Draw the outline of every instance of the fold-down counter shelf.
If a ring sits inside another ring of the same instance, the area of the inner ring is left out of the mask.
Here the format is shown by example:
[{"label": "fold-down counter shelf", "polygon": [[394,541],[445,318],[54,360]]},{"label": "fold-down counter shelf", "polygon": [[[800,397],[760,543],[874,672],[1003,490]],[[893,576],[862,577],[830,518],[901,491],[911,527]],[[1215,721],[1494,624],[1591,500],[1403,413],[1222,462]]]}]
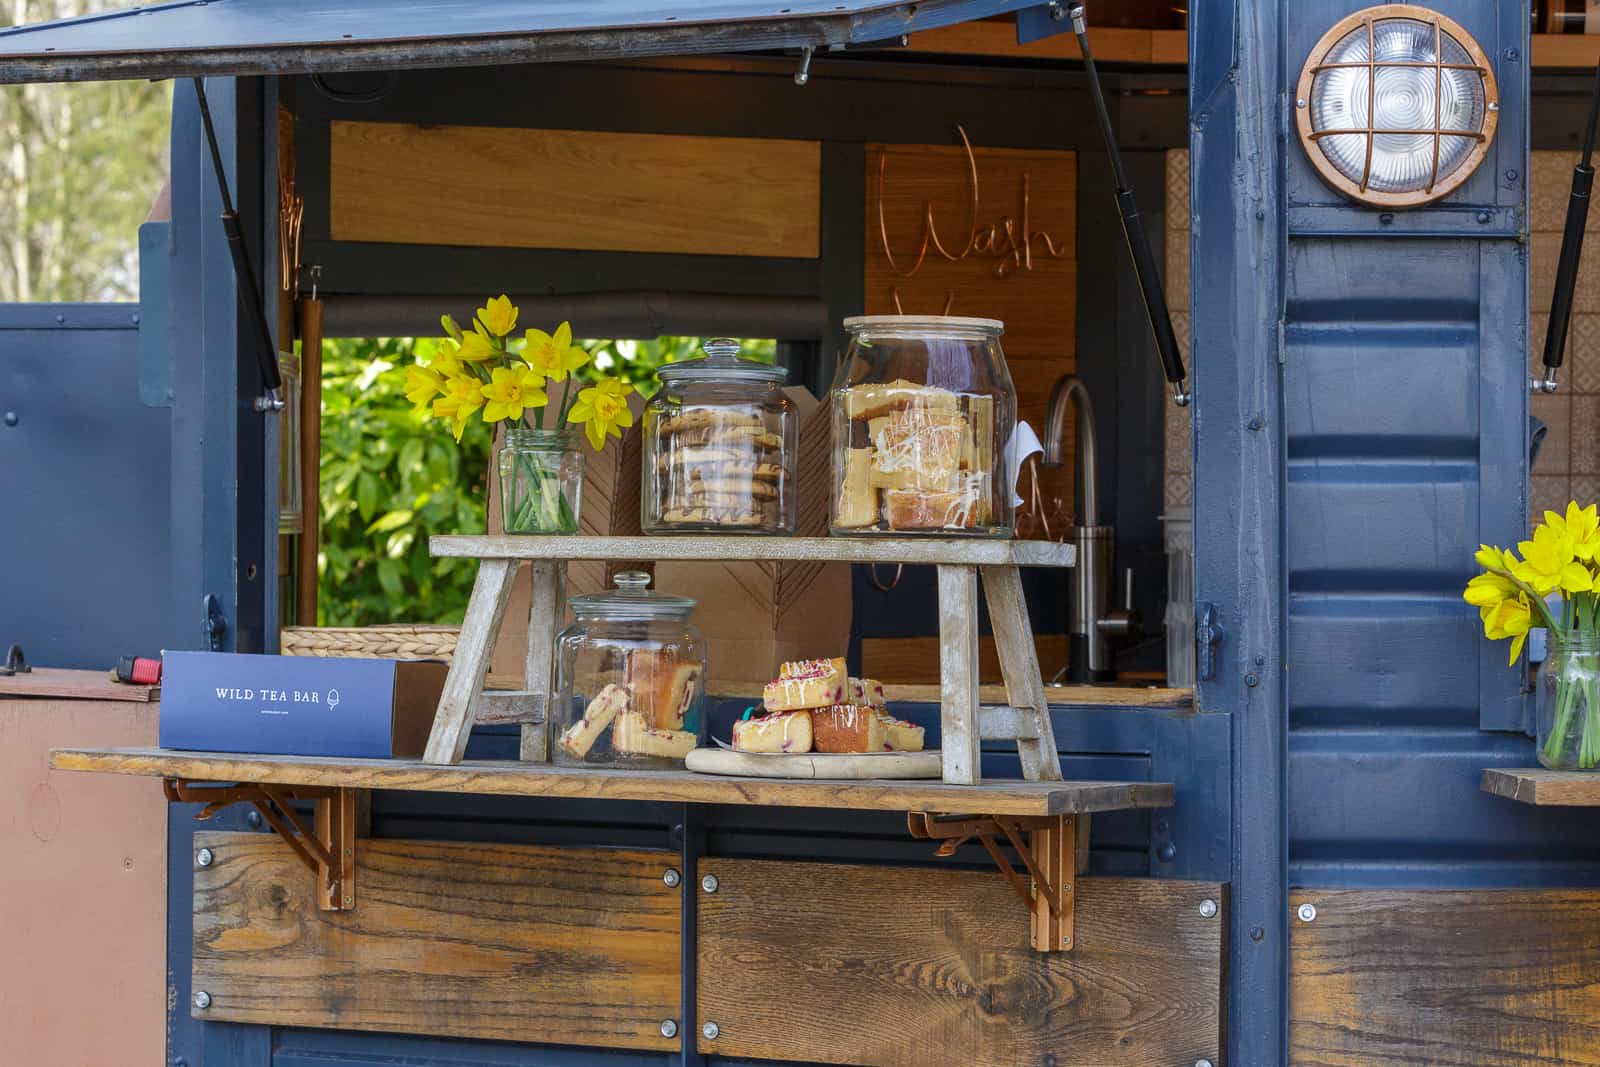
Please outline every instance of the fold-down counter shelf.
[{"label": "fold-down counter shelf", "polygon": [[[981,844],[1031,914],[1031,943],[1042,952],[1072,948],[1073,899],[1071,888],[1088,843],[1087,818],[1091,813],[1170,806],[1175,787],[1168,783],[1083,781],[991,781],[972,786],[920,781],[752,779],[673,772],[644,773],[607,769],[572,769],[515,761],[474,761],[444,766],[407,761],[193,753],[156,749],[63,749],[52,752],[52,769],[161,777],[171,801],[203,803],[202,819],[233,803],[251,803],[318,878],[319,904],[330,912],[355,908],[357,801],[362,790],[381,789],[471,794],[739,805],[758,805],[906,812],[911,835],[938,842],[938,855],[951,856],[963,843]],[[289,802],[310,799],[316,804],[312,825],[306,826]],[[1015,871],[1001,846],[1011,844],[1033,883]]]},{"label": "fold-down counter shelf", "polygon": [[1600,806],[1600,774],[1532,768],[1499,769],[1490,768],[1482,771],[1480,787],[1482,791],[1513,800],[1538,806]]}]

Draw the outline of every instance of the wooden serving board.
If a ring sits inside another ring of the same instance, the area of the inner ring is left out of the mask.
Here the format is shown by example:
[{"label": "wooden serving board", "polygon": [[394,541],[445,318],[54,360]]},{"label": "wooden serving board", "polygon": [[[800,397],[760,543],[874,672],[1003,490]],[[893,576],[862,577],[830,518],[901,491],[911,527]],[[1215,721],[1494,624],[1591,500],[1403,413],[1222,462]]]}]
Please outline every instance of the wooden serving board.
[{"label": "wooden serving board", "polygon": [[938,779],[942,771],[940,751],[848,754],[813,753],[784,755],[747,753],[715,748],[700,748],[689,753],[685,764],[688,770],[706,774],[769,778],[854,780],[865,779]]}]

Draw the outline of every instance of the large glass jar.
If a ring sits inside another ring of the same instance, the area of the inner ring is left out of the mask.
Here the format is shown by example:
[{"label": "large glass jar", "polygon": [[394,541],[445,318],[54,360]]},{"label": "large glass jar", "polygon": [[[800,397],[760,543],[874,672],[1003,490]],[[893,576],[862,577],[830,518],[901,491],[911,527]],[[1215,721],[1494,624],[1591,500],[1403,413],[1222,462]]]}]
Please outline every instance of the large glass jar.
[{"label": "large glass jar", "polygon": [[1539,763],[1550,769],[1593,771],[1600,765],[1600,633],[1587,630],[1554,630],[1549,633],[1548,653],[1538,672],[1536,684],[1536,741]]},{"label": "large glass jar", "polygon": [[568,766],[616,766],[649,769],[682,768],[686,754],[704,741],[705,722],[703,711],[707,645],[689,619],[697,602],[692,599],[648,591],[650,576],[642,572],[624,572],[615,577],[616,590],[570,598],[575,622],[560,633],[557,646],[557,692],[549,720],[552,762]]},{"label": "large glass jar", "polygon": [[967,535],[1009,537],[1013,531],[1012,487],[1006,475],[1005,449],[1015,427],[1016,393],[998,340],[1004,326],[997,320],[952,317],[874,316],[845,319],[844,326],[852,338],[832,389],[833,488],[829,525],[834,535]]},{"label": "large glass jar", "polygon": [[641,525],[645,533],[710,532],[793,534],[796,525],[795,472],[797,418],[794,406],[781,390],[787,373],[783,368],[738,358],[738,342],[718,338],[705,343],[706,358],[664,365],[657,370],[661,386],[643,414],[643,483]]}]

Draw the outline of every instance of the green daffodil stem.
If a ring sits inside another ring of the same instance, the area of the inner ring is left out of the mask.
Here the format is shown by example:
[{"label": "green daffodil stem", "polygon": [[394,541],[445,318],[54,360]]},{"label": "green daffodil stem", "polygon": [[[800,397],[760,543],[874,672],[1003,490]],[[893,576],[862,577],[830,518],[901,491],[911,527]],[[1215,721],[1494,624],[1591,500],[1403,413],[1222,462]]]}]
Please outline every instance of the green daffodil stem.
[{"label": "green daffodil stem", "polygon": [[1565,678],[1558,675],[1556,682],[1557,691],[1556,699],[1557,706],[1554,726],[1545,744],[1543,754],[1547,766],[1557,766],[1560,762],[1567,735],[1571,728],[1576,685]]}]

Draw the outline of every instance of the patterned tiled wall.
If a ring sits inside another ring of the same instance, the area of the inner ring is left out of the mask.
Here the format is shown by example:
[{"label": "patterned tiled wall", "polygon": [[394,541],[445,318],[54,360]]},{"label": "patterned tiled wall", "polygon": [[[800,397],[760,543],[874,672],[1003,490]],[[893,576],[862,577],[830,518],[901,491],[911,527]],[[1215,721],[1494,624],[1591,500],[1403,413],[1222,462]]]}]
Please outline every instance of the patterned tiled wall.
[{"label": "patterned tiled wall", "polygon": [[[1561,508],[1569,498],[1583,503],[1600,502],[1600,247],[1589,249],[1582,264],[1559,392],[1531,398],[1531,412],[1549,428],[1530,478],[1530,518],[1537,521],[1544,510]],[[1530,256],[1531,260],[1530,374],[1542,374],[1542,351],[1568,193],[1577,156],[1570,152],[1533,152],[1531,170]],[[1189,175],[1187,151],[1167,152],[1166,253],[1166,289],[1184,359],[1189,360]],[[1168,512],[1189,507],[1192,497],[1190,420],[1187,411],[1168,404],[1166,413],[1165,503]],[[1589,215],[1589,233],[1600,232],[1600,211]]]},{"label": "patterned tiled wall", "polygon": [[[1186,366],[1190,363],[1191,318],[1190,313],[1190,195],[1189,158],[1187,150],[1172,150],[1166,154],[1165,255],[1165,286],[1174,328]],[[1165,442],[1164,507],[1167,514],[1186,514],[1192,505],[1192,447],[1190,410],[1165,402]]]}]

